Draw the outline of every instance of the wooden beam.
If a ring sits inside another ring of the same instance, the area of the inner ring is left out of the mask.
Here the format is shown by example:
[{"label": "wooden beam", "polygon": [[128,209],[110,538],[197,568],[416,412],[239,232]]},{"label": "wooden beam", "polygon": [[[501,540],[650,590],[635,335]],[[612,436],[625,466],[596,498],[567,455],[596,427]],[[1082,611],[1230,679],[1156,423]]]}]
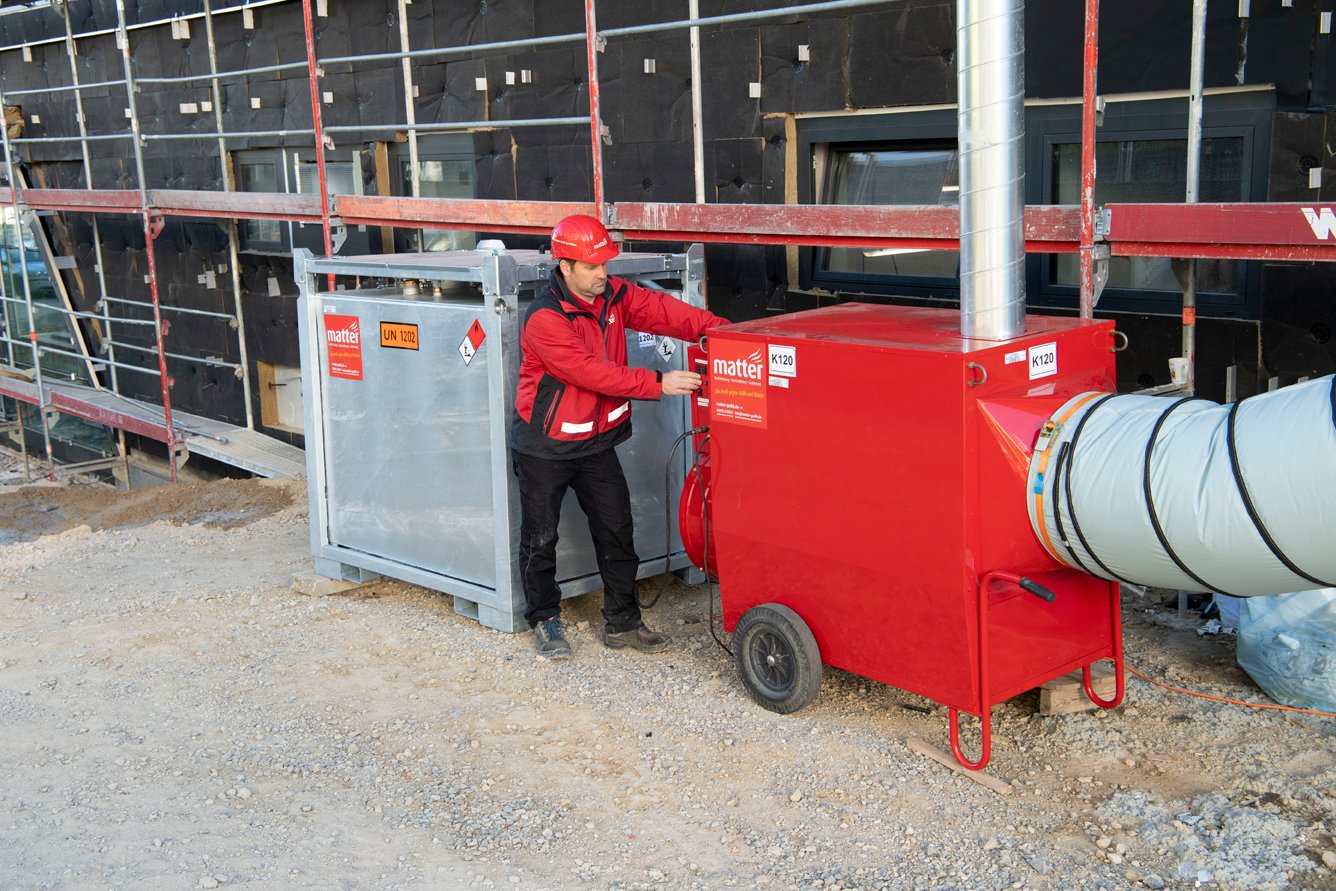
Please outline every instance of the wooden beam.
[{"label": "wooden beam", "polygon": [[[1040,688],[1039,715],[1054,715],[1093,710],[1099,707],[1085,695],[1082,680],[1082,673],[1079,669],[1043,684]],[[1112,700],[1116,692],[1116,678],[1113,666],[1101,661],[1091,667],[1092,685],[1097,695],[1106,700]]]},{"label": "wooden beam", "polygon": [[[388,143],[381,141],[375,143],[374,156],[375,174],[377,194],[382,197],[392,197]],[[381,237],[381,252],[386,253],[394,253],[394,227],[386,225],[380,227]]]},{"label": "wooden beam", "polygon": [[945,766],[953,771],[986,787],[1000,794],[1009,795],[1014,790],[1008,783],[981,771],[969,770],[962,765],[951,755],[913,736],[909,736],[906,741],[907,746],[912,751],[925,756]]}]

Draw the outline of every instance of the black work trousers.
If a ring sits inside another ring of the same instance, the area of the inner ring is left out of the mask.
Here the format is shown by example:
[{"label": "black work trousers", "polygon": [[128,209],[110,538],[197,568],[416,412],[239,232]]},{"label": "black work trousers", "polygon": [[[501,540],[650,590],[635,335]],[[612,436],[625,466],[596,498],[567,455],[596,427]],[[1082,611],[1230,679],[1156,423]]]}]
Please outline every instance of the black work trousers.
[{"label": "black work trousers", "polygon": [[516,453],[513,457],[521,502],[520,567],[527,603],[526,617],[531,627],[542,620],[559,615],[561,594],[556,578],[556,553],[561,505],[567,489],[573,489],[588,521],[604,591],[603,615],[606,631],[613,633],[634,629],[642,623],[635,587],[635,578],[639,563],[633,540],[633,524],[629,488],[615,449],[573,459],[551,459]]}]

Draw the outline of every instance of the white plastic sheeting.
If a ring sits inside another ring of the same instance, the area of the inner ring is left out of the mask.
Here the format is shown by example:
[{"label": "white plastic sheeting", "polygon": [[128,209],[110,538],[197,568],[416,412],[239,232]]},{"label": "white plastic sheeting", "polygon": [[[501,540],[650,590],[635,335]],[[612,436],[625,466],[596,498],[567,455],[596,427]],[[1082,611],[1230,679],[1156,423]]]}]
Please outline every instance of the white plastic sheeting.
[{"label": "white plastic sheeting", "polygon": [[1336,589],[1326,588],[1246,601],[1241,608],[1237,652],[1237,661],[1269,696],[1285,705],[1336,711]]},{"label": "white plastic sheeting", "polygon": [[1226,405],[1190,398],[1086,394],[1069,401],[1052,416],[1031,460],[1028,493],[1030,519],[1037,536],[1059,561],[1106,579],[1174,589],[1210,591],[1245,597],[1336,586],[1336,377],[1326,377]]}]

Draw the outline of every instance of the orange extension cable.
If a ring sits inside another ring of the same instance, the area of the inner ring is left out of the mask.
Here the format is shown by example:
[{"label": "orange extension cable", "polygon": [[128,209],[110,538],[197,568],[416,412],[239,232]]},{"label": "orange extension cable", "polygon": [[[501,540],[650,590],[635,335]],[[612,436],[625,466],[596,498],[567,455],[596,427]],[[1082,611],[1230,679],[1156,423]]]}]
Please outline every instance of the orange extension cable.
[{"label": "orange extension cable", "polygon": [[1153,685],[1182,694],[1232,704],[1253,708],[1281,710],[1336,718],[1336,713],[1328,712],[1319,710],[1293,707],[1277,704],[1256,703],[1244,701],[1192,691],[1157,681],[1134,669],[1124,662],[1124,670]]}]

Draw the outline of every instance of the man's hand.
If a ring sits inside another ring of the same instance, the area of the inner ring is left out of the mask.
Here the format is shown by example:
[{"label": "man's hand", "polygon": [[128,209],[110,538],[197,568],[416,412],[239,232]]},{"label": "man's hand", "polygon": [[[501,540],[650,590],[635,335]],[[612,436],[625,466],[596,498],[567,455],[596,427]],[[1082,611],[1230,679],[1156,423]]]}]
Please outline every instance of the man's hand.
[{"label": "man's hand", "polygon": [[668,396],[687,395],[699,389],[702,383],[701,374],[684,370],[663,372],[662,379],[662,394]]}]

